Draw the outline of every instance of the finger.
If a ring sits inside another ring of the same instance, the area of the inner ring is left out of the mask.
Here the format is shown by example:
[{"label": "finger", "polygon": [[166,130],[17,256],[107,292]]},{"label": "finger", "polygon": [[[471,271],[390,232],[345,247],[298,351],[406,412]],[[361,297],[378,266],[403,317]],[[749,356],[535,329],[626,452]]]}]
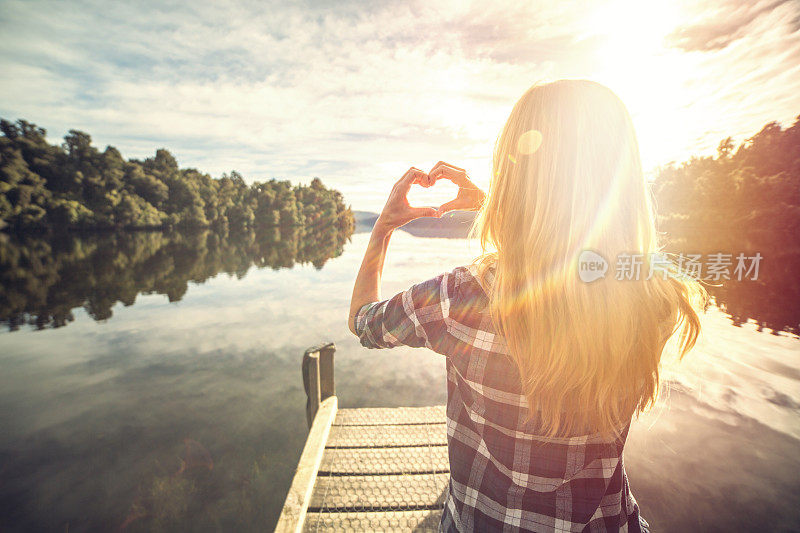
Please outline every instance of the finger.
[{"label": "finger", "polygon": [[468,178],[465,170],[459,167],[440,161],[433,168],[429,174],[435,177],[434,182],[439,179],[444,178],[449,180],[460,187],[469,187],[472,185]]},{"label": "finger", "polygon": [[396,183],[397,184],[401,184],[407,182],[412,183],[421,173],[424,174],[423,172],[415,167],[410,167]]},{"label": "finger", "polygon": [[429,173],[430,176],[435,177],[435,180],[437,180],[444,176],[447,167],[448,166],[444,163],[440,161],[433,166],[433,167]]},{"label": "finger", "polygon": [[403,175],[396,183],[396,185],[400,185],[408,181],[409,180],[413,180],[416,176],[415,170],[416,172],[416,170],[413,166],[406,171]]},{"label": "finger", "polygon": [[418,184],[426,188],[433,186],[434,180],[431,179],[430,175],[420,171],[420,174],[416,178],[413,184]]},{"label": "finger", "polygon": [[417,178],[425,175],[425,173],[415,167],[411,167],[396,184],[399,191],[404,194],[407,194],[411,186]]},{"label": "finger", "polygon": [[459,171],[454,169],[450,167],[445,164],[438,164],[434,168],[429,174],[432,184],[441,179],[446,179],[454,181],[455,177],[459,175]]},{"label": "finger", "polygon": [[443,170],[441,167],[437,166],[429,173],[429,177],[431,184],[435,183],[437,180],[443,177]]},{"label": "finger", "polygon": [[414,179],[412,182],[412,184],[416,183],[421,185],[424,187],[428,187],[430,186],[428,174],[418,169],[414,169],[415,175]]},{"label": "finger", "polygon": [[455,199],[442,204],[438,209],[439,216],[451,211],[460,210],[466,209],[466,207],[461,199]]},{"label": "finger", "polygon": [[436,169],[440,169],[446,173],[459,174],[466,174],[465,169],[456,166],[442,161],[440,161],[433,167],[432,171]]},{"label": "finger", "polygon": [[437,166],[444,166],[459,172],[465,172],[465,170],[452,164],[441,161],[437,162]]}]

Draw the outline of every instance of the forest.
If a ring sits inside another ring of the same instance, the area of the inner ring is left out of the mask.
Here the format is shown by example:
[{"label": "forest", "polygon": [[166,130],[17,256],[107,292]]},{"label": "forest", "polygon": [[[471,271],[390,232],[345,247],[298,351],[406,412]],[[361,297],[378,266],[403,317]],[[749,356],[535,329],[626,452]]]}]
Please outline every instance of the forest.
[{"label": "forest", "polygon": [[[136,272],[104,272],[101,260],[116,246],[130,248],[145,266],[172,251],[191,258],[181,245],[198,236],[141,237],[142,242],[116,237],[115,243],[98,243],[98,252],[64,241],[43,238],[0,242],[0,269],[4,290],[0,320],[13,329],[26,322],[39,326],[62,325],[70,320],[69,308],[80,305],[104,283],[120,285],[119,301],[130,301],[139,292],[162,292],[174,297],[185,290],[186,280],[198,278],[195,267],[215,272],[225,270],[225,253],[256,266],[290,266],[296,261],[320,264],[339,253],[354,229],[354,216],[338,191],[328,189],[316,178],[307,186],[276,180],[248,185],[237,172],[215,179],[194,169],[180,169],[172,154],[163,149],[144,161],[125,160],[113,146],[98,152],[88,135],[72,129],[59,147],[45,141],[45,130],[23,120],[13,124],[3,119],[0,123],[0,222],[21,233],[55,228],[94,229],[210,229],[201,248],[210,254],[185,265],[187,271],[158,274],[164,279],[137,278]],[[800,117],[787,129],[774,122],[737,146],[730,137],[720,142],[716,155],[699,157],[658,169],[652,183],[660,232],[665,236],[666,251],[676,254],[759,253],[762,257],[758,279],[728,280],[707,283],[707,290],[738,325],[750,319],[775,331],[800,332],[800,246],[796,237],[800,230]],[[70,273],[87,270],[100,273],[95,286],[76,284],[74,294],[61,294],[69,299],[56,305],[55,279],[70,279]],[[92,315],[101,320],[110,312],[109,302],[89,302]],[[245,243],[256,237],[263,240],[260,251]],[[238,236],[229,244],[215,243],[229,234]]]},{"label": "forest", "polygon": [[181,169],[172,154],[165,149],[158,149],[154,156],[143,160],[125,159],[115,147],[107,146],[102,152],[93,146],[90,134],[71,129],[61,145],[51,145],[46,140],[46,130],[24,120],[15,123],[2,119],[0,123],[0,224],[15,230],[88,229],[147,229],[192,228],[237,229],[256,227],[278,227],[333,224],[343,231],[352,231],[354,224],[352,212],[344,203],[341,193],[327,188],[315,177],[308,186],[277,180],[248,184],[236,170],[217,179],[192,168]]},{"label": "forest", "polygon": [[800,115],[793,125],[785,129],[775,122],[765,125],[758,133],[736,146],[730,137],[721,141],[715,156],[695,157],[679,165],[672,164],[658,170],[653,183],[659,230],[667,236],[666,251],[676,254],[701,253],[751,254],[760,253],[762,258],[758,280],[731,280],[709,285],[708,290],[738,324],[751,318],[775,331],[786,330],[797,333],[800,320],[800,246],[796,237],[800,231]]}]

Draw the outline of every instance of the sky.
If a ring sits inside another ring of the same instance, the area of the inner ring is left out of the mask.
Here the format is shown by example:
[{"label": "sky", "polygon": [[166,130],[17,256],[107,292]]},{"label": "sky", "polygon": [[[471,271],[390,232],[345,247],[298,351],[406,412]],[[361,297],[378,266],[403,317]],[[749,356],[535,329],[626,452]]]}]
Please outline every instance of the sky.
[{"label": "sky", "polygon": [[[479,185],[488,185],[493,144],[514,103],[532,83],[565,78],[589,78],[608,85],[624,100],[634,119],[646,171],[696,155],[711,154],[725,136],[741,143],[773,120],[788,127],[800,113],[800,0],[671,2],[621,1],[512,3],[453,1],[396,3],[380,1],[330,1],[306,2],[222,1],[57,2],[0,0],[0,116],[10,120],[25,119],[47,129],[50,142],[58,142],[71,127],[90,133],[96,146],[116,145],[126,157],[146,158],[166,146],[184,167],[195,167],[216,177],[236,169],[249,181],[277,178],[306,183],[316,176],[342,192],[355,209],[379,210],[393,184],[410,165],[426,170],[440,159],[465,168]],[[455,188],[438,186],[428,191],[413,189],[411,203],[434,205],[450,198]]]}]

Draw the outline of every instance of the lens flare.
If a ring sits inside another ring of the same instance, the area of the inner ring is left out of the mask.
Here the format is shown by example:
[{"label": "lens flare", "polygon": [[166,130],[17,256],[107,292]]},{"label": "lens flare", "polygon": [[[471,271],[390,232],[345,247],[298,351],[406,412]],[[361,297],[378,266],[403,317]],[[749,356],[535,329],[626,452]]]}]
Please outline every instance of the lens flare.
[{"label": "lens flare", "polygon": [[543,138],[541,132],[533,129],[527,131],[521,135],[517,143],[517,153],[520,155],[530,155],[536,152],[541,146]]}]

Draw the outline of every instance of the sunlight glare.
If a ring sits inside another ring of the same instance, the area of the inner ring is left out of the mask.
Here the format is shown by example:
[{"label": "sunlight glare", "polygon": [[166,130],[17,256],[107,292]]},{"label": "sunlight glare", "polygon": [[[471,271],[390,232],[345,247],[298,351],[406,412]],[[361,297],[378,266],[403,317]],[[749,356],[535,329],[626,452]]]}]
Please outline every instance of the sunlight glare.
[{"label": "sunlight glare", "polygon": [[[597,50],[594,79],[607,85],[621,97],[630,111],[637,130],[645,169],[665,163],[685,146],[686,126],[683,121],[689,118],[682,111],[689,97],[685,81],[692,79],[695,69],[691,61],[667,45],[668,36],[679,26],[682,11],[678,2],[638,2],[631,0],[620,0],[605,5],[590,15],[589,23],[593,30],[602,37],[605,44]],[[705,119],[700,117],[691,117],[693,121]]]}]

